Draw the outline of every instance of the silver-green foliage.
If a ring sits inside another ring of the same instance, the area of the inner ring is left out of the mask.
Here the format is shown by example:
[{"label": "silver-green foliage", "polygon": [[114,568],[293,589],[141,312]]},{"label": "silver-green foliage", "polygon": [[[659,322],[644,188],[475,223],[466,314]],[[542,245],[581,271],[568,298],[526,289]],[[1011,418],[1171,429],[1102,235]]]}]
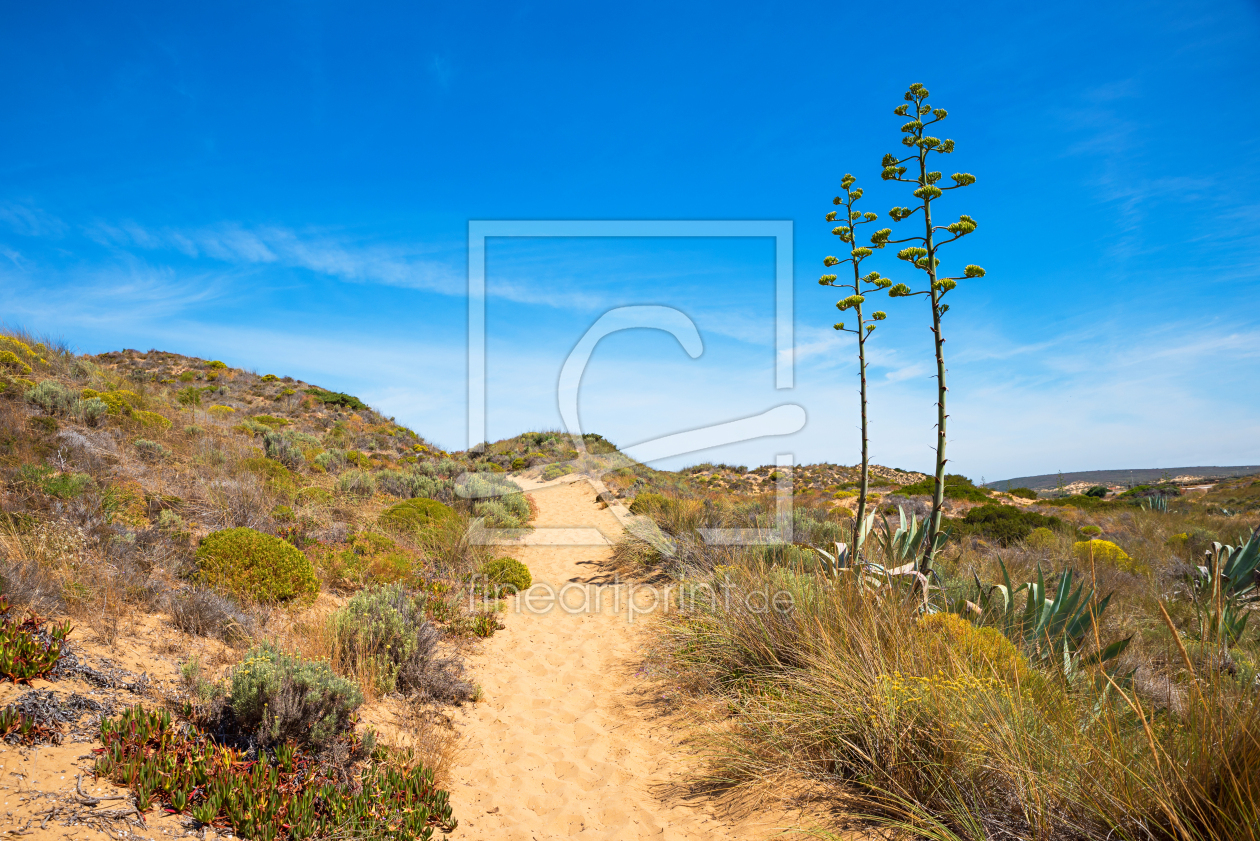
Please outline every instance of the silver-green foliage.
[{"label": "silver-green foliage", "polygon": [[376,490],[376,484],[373,475],[358,469],[348,471],[339,478],[336,487],[338,491],[349,496],[363,498],[372,496]]},{"label": "silver-green foliage", "polygon": [[263,435],[264,450],[266,457],[277,461],[291,470],[297,470],[305,464],[305,458],[298,442],[291,435],[284,432],[268,432]]},{"label": "silver-green foliage", "polygon": [[251,649],[230,676],[229,704],[238,722],[245,730],[255,732],[263,746],[293,741],[316,747],[324,746],[349,728],[352,714],[363,702],[363,695],[353,683],[334,674],[328,663],[301,659],[284,653],[268,642]]},{"label": "silver-green foliage", "polygon": [[430,475],[424,471],[413,468],[408,470],[381,470],[376,475],[377,486],[381,491],[403,499],[422,498],[450,500],[454,481]]},{"label": "silver-green foliage", "polygon": [[473,513],[485,518],[487,526],[498,528],[520,528],[527,525],[530,515],[529,505],[517,483],[506,476],[486,472],[465,475],[456,485],[456,492],[459,496],[474,500]]},{"label": "silver-green foliage", "polygon": [[1194,582],[1196,611],[1199,619],[1199,637],[1205,640],[1222,641],[1228,645],[1237,643],[1245,632],[1251,607],[1260,601],[1260,585],[1257,580],[1260,569],[1260,526],[1244,541],[1241,537],[1237,546],[1214,542],[1211,549],[1205,553],[1206,564],[1198,567]]},{"label": "silver-green foliage", "polygon": [[108,413],[108,405],[98,397],[83,399],[74,391],[53,380],[44,380],[26,392],[25,398],[49,415],[57,415],[76,419],[93,426]]},{"label": "silver-green foliage", "polygon": [[373,676],[378,693],[400,692],[442,702],[457,701],[470,696],[472,687],[461,679],[462,668],[457,659],[437,657],[439,633],[426,618],[423,601],[409,593],[401,583],[360,590],[331,620],[343,662],[356,673]]}]

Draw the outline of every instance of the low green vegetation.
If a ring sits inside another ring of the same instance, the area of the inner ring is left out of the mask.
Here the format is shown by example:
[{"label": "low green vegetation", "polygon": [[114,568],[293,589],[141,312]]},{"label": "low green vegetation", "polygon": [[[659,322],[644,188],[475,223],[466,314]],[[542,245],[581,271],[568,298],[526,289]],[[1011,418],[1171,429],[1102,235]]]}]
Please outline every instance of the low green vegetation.
[{"label": "low green vegetation", "polygon": [[[71,630],[69,623],[47,623],[33,612],[23,618],[14,617],[11,613],[7,598],[0,595],[0,677],[13,682],[29,684],[32,679],[45,677],[54,669],[62,656],[65,640]],[[15,727],[20,727],[22,722],[15,720],[8,723]]]},{"label": "low green vegetation", "polygon": [[473,688],[461,678],[462,669],[454,658],[441,658],[437,653],[439,634],[426,617],[428,600],[398,583],[361,590],[331,620],[342,670],[355,675],[361,684],[370,685],[378,695],[396,692],[445,703],[461,701],[470,696]]},{"label": "low green vegetation", "polygon": [[[274,752],[252,759],[238,749],[216,744],[195,724],[177,722],[169,712],[132,707],[116,720],[103,719],[99,735],[104,750],[95,761],[96,774],[134,791],[136,808],[143,813],[157,806],[191,816],[198,825],[249,839],[304,839],[342,837],[428,841],[436,830],[452,832],[456,827],[447,793],[434,786],[433,772],[422,766],[401,769],[382,762],[367,762],[362,768],[324,761],[287,742],[277,746]],[[365,747],[351,735],[342,734],[349,749]]]},{"label": "low green vegetation", "polygon": [[481,568],[480,573],[496,590],[499,595],[507,595],[526,592],[532,585],[532,576],[526,565],[515,559],[508,557],[501,557],[488,562]]},{"label": "low green vegetation", "polygon": [[316,400],[325,405],[355,411],[366,409],[367,405],[356,397],[343,393],[335,392],[315,387],[306,389],[306,393],[310,395]]},{"label": "low green vegetation", "polygon": [[328,663],[308,660],[286,654],[268,643],[251,649],[231,674],[228,701],[237,722],[244,730],[255,734],[260,744],[266,746],[294,742],[318,749],[326,746],[336,737],[350,728],[352,714],[364,701],[363,695],[354,683],[335,674]]},{"label": "low green vegetation", "polygon": [[378,518],[380,525],[387,529],[413,533],[423,532],[430,529],[457,522],[458,516],[450,507],[434,499],[422,498],[414,498],[397,503],[384,511]]},{"label": "low green vegetation", "polygon": [[252,603],[272,603],[313,600],[319,589],[319,583],[309,559],[289,542],[250,528],[241,527],[214,532],[204,537],[196,553],[197,579]]},{"label": "low green vegetation", "polygon": [[1045,515],[1008,505],[986,503],[968,510],[962,518],[947,523],[956,539],[974,535],[1007,546],[1026,539],[1036,528],[1063,529],[1063,522],[1059,518]]},{"label": "low green vegetation", "polygon": [[[977,487],[971,480],[964,476],[956,474],[945,474],[944,499],[957,500],[976,502],[986,502],[989,498],[992,492],[985,488]],[[933,495],[935,488],[935,479],[928,477],[918,482],[898,488],[898,493],[908,496],[919,495]]]}]

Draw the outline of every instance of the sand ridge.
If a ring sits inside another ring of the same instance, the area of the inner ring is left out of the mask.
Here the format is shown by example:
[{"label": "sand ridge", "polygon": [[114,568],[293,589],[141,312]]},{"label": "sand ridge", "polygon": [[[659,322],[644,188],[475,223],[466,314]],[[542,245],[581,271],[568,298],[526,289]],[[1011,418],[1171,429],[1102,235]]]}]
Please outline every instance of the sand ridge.
[{"label": "sand ridge", "polygon": [[[738,822],[725,820],[712,802],[684,802],[665,794],[670,784],[683,782],[691,759],[679,741],[677,730],[653,721],[651,684],[637,675],[649,620],[628,621],[625,605],[603,563],[611,554],[611,543],[599,540],[597,545],[520,545],[509,551],[529,566],[536,585],[529,594],[515,597],[502,617],[506,628],[491,638],[469,664],[484,693],[483,701],[457,712],[454,719],[461,734],[461,750],[451,774],[451,799],[460,824],[456,837],[518,841],[570,838],[613,839],[742,839],[771,837],[790,824],[758,814]],[[539,511],[535,526],[596,528],[608,541],[620,539],[623,519],[598,502],[594,486],[581,480],[530,491]],[[550,593],[563,589],[566,607],[542,612]],[[536,611],[515,601],[526,598]]]}]

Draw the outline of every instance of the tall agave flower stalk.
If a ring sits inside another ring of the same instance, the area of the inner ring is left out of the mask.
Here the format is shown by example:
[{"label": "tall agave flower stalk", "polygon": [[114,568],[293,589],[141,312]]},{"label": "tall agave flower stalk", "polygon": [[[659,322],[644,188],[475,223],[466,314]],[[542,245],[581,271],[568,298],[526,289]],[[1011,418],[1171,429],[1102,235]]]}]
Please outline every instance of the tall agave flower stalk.
[{"label": "tall agave flower stalk", "polygon": [[[872,244],[878,249],[890,244],[916,243],[899,251],[898,257],[927,275],[927,288],[915,291],[901,282],[888,289],[891,297],[928,296],[931,306],[938,392],[935,482],[929,529],[919,567],[920,573],[929,574],[941,543],[941,528],[946,458],[947,389],[942,318],[949,308],[942,300],[962,279],[983,277],[986,271],[977,265],[967,265],[960,277],[938,277],[938,249],[976,231],[976,220],[962,214],[957,222],[942,226],[933,225],[933,202],[942,197],[944,192],[972,185],[976,180],[972,174],[953,173],[951,186],[938,187],[943,173],[929,169],[929,154],[952,154],[955,142],[950,139],[942,140],[926,133],[931,126],[945,119],[948,113],[927,103],[929,92],[922,84],[914,83],[904,95],[905,103],[893,110],[898,116],[911,118],[902,127],[902,144],[912,150],[904,159],[888,153],[883,160],[882,180],[914,184],[915,205],[891,208],[890,215],[895,222],[905,221],[922,210],[923,235],[891,241],[892,229],[881,229],[872,236]],[[917,175],[904,177],[909,170],[906,164],[917,167]]]},{"label": "tall agave flower stalk", "polygon": [[[860,487],[855,522],[851,557],[856,557],[863,543],[869,480],[869,444],[867,402],[867,365],[864,345],[876,325],[865,320],[864,312],[865,294],[890,287],[893,282],[874,271],[862,277],[860,263],[874,252],[870,247],[856,246],[856,226],[876,221],[878,214],[854,210],[854,204],[863,196],[863,189],[854,187],[856,178],[847,173],[840,182],[845,195],[834,197],[833,204],[844,208],[844,219],[832,231],[849,249],[849,256],[842,259],[828,255],[823,262],[828,268],[847,263],[852,267],[852,279],[841,281],[836,274],[824,274],[818,281],[822,285],[853,292],[835,304],[841,312],[852,310],[856,317],[856,328],[849,328],[842,322],[834,324],[834,330],[855,334],[857,340],[860,386],[860,420],[861,442]],[[871,322],[883,321],[886,317],[886,312],[876,311],[870,314]],[[830,223],[838,220],[839,211],[831,211],[826,218]]]}]

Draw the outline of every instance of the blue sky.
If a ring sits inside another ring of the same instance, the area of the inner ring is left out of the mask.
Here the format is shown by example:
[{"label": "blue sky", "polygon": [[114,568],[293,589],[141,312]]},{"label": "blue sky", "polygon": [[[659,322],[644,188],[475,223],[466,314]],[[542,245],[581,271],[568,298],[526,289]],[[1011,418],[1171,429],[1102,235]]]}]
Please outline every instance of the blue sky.
[{"label": "blue sky", "polygon": [[[960,286],[947,319],[953,469],[976,478],[1101,468],[1260,463],[1260,202],[1250,178],[1260,164],[1260,119],[1250,101],[1260,79],[1260,8],[1254,2],[1067,4],[868,5],[648,4],[609,8],[580,4],[5,4],[0,37],[0,108],[0,322],[64,338],[83,351],[155,347],[298,377],[359,395],[448,448],[465,447],[467,226],[470,219],[764,219],[794,222],[795,388],[774,388],[772,239],[493,239],[487,249],[487,421],[491,438],[558,423],[555,383],[564,358],[589,326],[612,306],[668,304],[694,319],[705,348],[695,360],[662,331],[619,332],[601,342],[582,380],[582,425],[625,445],[797,403],[809,417],[802,431],[672,458],[663,467],[709,459],[761,464],[786,451],[802,462],[857,460],[853,347],[833,332],[835,292],[816,286],[823,256],[840,250],[823,218],[845,172],[857,174],[872,212],[909,202],[899,187],[878,181],[880,157],[897,146],[899,120],[891,113],[910,81],[927,84],[957,145],[950,169],[974,172],[979,183],[950,197],[944,211],[974,215],[981,227],[945,260],[985,265],[989,276]],[[893,302],[872,343],[873,458],[917,470],[931,465],[934,417],[927,307],[918,299]],[[867,265],[907,280],[891,252]]]}]

